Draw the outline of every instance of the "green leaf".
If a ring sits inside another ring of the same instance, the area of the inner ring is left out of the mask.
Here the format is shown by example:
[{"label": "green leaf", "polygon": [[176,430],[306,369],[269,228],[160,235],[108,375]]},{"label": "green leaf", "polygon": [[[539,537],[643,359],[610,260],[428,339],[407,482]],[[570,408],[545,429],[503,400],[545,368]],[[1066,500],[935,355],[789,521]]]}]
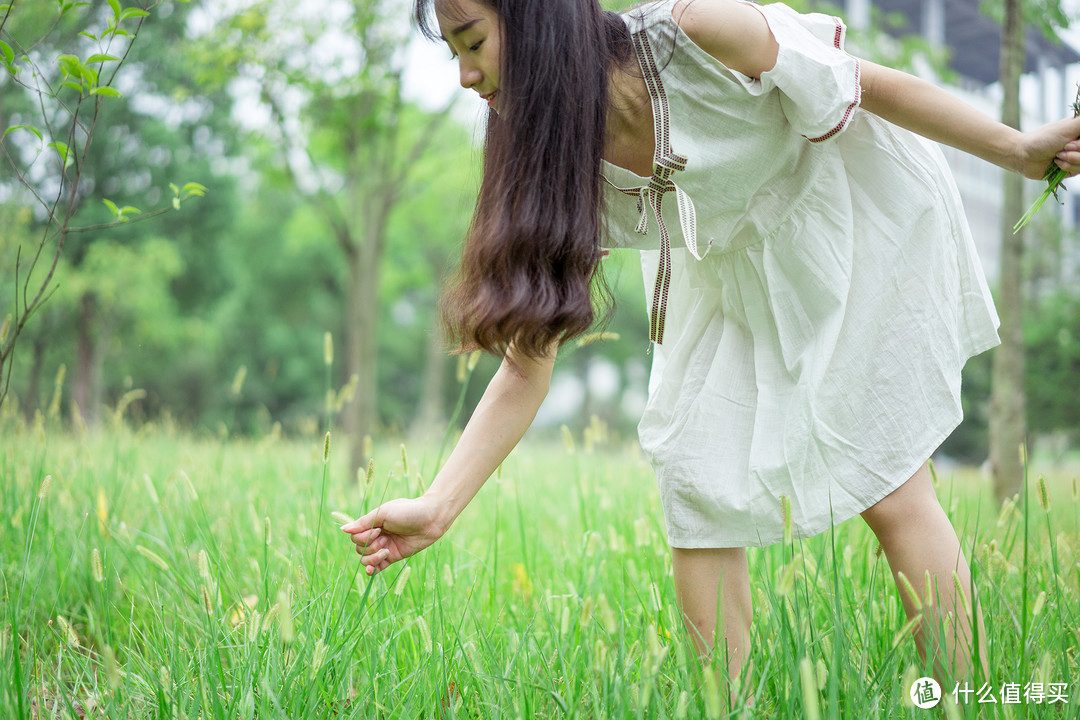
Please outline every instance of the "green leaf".
[{"label": "green leaf", "polygon": [[65,77],[79,74],[82,65],[81,61],[77,56],[69,54],[62,54],[57,57],[56,61]]},{"label": "green leaf", "polygon": [[41,132],[33,126],[27,125],[17,125],[9,127],[5,131],[3,137],[6,137],[7,134],[16,130],[25,130],[30,132],[36,136],[41,141],[43,141],[43,136]]},{"label": "green leaf", "polygon": [[175,196],[179,195],[180,191],[179,187],[175,184],[173,183],[169,183],[169,187],[173,192]]},{"label": "green leaf", "polygon": [[117,98],[122,97],[122,94],[114,88],[110,86],[101,86],[95,88],[91,91],[91,95],[100,95]]},{"label": "green leaf", "polygon": [[116,18],[119,18],[122,12],[122,9],[119,0],[108,0],[108,3],[112,9]]},{"label": "green leaf", "polygon": [[67,144],[60,141],[55,141],[48,144],[48,147],[52,147],[56,149],[62,160],[65,169],[71,165],[74,161],[74,159]]},{"label": "green leaf", "polygon": [[11,47],[6,42],[0,41],[0,55],[2,55],[2,59],[4,64],[10,67],[14,60],[14,53]]},{"label": "green leaf", "polygon": [[149,12],[140,8],[128,8],[123,10],[123,11],[119,17],[119,22],[135,17],[145,17],[150,15]]},{"label": "green leaf", "polygon": [[139,208],[132,206],[126,206],[120,209],[120,215],[139,214],[142,212]]},{"label": "green leaf", "polygon": [[201,197],[205,195],[207,191],[207,187],[195,182],[188,182],[181,188],[181,192],[185,197],[196,196]]},{"label": "green leaf", "polygon": [[96,86],[98,81],[98,72],[92,68],[88,67],[84,65],[80,65],[79,69],[79,73],[87,85],[92,88]]},{"label": "green leaf", "polygon": [[179,197],[174,197],[172,200],[172,205],[175,210],[179,210],[181,206],[180,200]]},{"label": "green leaf", "polygon": [[83,36],[95,41],[99,41],[99,37],[90,33],[87,31],[82,31],[77,34]]},{"label": "green leaf", "polygon": [[106,198],[103,198],[102,201],[107,207],[114,216],[120,216],[121,212],[114,202]]},{"label": "green leaf", "polygon": [[86,63],[117,61],[120,59],[111,55],[101,54],[94,54],[86,59]]},{"label": "green leaf", "polygon": [[60,86],[72,88],[81,94],[83,90],[82,84],[71,81],[67,81],[63,83]]}]

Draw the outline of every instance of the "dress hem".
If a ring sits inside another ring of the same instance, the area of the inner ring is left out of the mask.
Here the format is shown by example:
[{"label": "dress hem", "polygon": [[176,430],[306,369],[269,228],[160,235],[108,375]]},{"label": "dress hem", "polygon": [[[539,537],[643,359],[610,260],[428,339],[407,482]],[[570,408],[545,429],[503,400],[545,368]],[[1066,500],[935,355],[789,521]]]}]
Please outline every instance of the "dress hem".
[{"label": "dress hem", "polygon": [[[860,514],[890,494],[914,476],[940,446],[959,425],[963,416],[943,432],[935,435],[937,439],[921,461],[900,479],[886,484],[883,492],[869,496],[873,498],[854,511],[845,511],[842,516],[833,515],[831,522],[821,527],[813,525],[808,529],[793,528],[793,540],[807,540],[838,526]],[[700,539],[678,542],[669,533],[667,536],[669,547],[681,549],[713,549],[743,547],[767,547],[783,541],[783,531],[763,537],[759,536],[751,539],[704,541]]]}]

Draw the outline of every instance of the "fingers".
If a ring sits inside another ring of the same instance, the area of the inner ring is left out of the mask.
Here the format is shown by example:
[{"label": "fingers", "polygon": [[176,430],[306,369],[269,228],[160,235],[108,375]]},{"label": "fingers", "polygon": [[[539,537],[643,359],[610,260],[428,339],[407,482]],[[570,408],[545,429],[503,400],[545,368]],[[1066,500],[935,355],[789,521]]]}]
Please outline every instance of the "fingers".
[{"label": "fingers", "polygon": [[389,567],[391,563],[389,558],[390,552],[389,548],[384,548],[367,555],[362,555],[361,562],[365,567],[366,574],[370,576]]},{"label": "fingers", "polygon": [[376,519],[377,509],[359,518],[341,526],[341,530],[349,534],[359,533],[373,529],[379,524]]},{"label": "fingers", "polygon": [[1060,169],[1070,174],[1074,174],[1080,171],[1080,142],[1076,141],[1072,141],[1067,143],[1064,149],[1056,154],[1054,162]]},{"label": "fingers", "polygon": [[374,528],[372,529],[351,533],[350,536],[351,541],[358,546],[358,550],[364,547],[370,547],[373,541],[377,539],[381,534],[382,528]]}]

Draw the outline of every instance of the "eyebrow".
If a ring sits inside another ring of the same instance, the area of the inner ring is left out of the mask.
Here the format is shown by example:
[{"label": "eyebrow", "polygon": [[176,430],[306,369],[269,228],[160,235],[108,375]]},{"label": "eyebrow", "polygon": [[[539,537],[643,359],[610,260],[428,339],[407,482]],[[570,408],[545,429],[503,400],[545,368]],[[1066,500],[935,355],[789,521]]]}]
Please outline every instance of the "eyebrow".
[{"label": "eyebrow", "polygon": [[[452,30],[450,34],[453,36],[457,36],[471,28],[481,20],[478,18],[474,18],[462,23]],[[446,41],[446,37],[441,37],[442,40]]]}]

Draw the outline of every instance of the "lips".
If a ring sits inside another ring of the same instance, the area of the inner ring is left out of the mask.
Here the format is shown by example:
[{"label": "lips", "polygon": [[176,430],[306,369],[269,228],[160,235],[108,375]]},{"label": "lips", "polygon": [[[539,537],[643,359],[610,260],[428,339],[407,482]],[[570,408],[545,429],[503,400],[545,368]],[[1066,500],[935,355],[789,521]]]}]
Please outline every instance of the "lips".
[{"label": "lips", "polygon": [[490,108],[494,108],[494,103],[498,90],[486,95],[481,95],[481,98],[486,101]]}]

